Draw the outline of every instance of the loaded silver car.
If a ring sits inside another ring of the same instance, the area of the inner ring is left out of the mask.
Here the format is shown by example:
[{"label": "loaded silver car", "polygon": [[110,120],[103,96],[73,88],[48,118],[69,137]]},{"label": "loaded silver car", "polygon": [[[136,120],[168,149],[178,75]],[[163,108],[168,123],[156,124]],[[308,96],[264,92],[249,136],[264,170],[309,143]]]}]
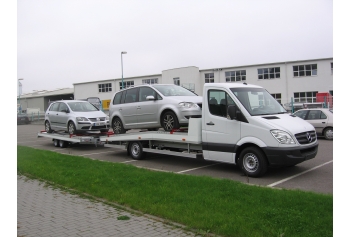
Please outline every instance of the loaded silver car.
[{"label": "loaded silver car", "polygon": [[180,86],[169,84],[155,84],[151,85],[143,85],[125,89],[115,93],[112,98],[109,109],[109,115],[112,122],[111,126],[115,134],[125,133],[128,129],[143,129],[156,130],[161,127],[166,131],[179,128],[182,126],[188,126],[189,120],[191,117],[200,118],[202,115],[201,105],[202,107],[202,97]]},{"label": "loaded silver car", "polygon": [[45,128],[46,132],[50,133],[53,131],[65,131],[71,134],[84,133],[90,131],[94,131],[107,132],[109,129],[109,117],[103,112],[98,109],[90,103],[86,101],[72,100],[62,100],[51,103],[46,112],[45,113]]}]

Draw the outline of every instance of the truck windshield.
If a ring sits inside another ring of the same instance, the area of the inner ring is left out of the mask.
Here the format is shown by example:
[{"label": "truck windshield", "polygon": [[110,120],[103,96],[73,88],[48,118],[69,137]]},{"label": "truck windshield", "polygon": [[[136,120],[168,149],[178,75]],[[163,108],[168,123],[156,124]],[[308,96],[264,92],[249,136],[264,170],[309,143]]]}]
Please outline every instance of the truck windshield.
[{"label": "truck windshield", "polygon": [[230,88],[230,89],[236,97],[250,114],[251,116],[258,115],[262,115],[279,114],[286,113],[286,110],[272,97],[270,93],[268,93],[265,89],[261,88]]}]

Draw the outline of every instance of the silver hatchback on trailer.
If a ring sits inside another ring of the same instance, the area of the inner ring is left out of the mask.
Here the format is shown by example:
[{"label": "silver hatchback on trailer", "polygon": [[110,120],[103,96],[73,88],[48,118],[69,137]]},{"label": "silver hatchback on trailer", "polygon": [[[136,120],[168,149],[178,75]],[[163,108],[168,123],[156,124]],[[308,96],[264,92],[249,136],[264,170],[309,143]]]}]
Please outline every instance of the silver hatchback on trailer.
[{"label": "silver hatchback on trailer", "polygon": [[65,131],[70,134],[83,133],[90,131],[94,131],[107,132],[109,129],[109,118],[104,112],[100,110],[90,103],[86,101],[74,100],[63,100],[59,101],[56,101],[50,104],[50,105],[45,113],[45,128],[46,132],[50,133],[53,131]]}]

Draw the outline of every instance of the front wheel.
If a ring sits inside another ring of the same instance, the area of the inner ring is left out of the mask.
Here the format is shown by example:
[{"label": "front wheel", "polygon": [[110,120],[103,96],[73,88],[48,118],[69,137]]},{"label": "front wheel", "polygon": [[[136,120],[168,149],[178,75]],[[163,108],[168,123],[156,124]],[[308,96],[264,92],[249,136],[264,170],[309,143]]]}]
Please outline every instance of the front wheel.
[{"label": "front wheel", "polygon": [[130,143],[128,147],[128,151],[132,158],[136,160],[140,160],[143,159],[143,148],[141,143],[139,142],[134,141],[130,142]]},{"label": "front wheel", "polygon": [[333,128],[326,128],[324,131],[324,135],[325,139],[329,140],[333,140]]},{"label": "front wheel", "polygon": [[76,134],[76,128],[74,123],[73,122],[69,122],[68,125],[68,132],[71,136],[72,135]]},{"label": "front wheel", "polygon": [[52,133],[52,131],[49,121],[46,121],[45,124],[45,131],[48,133]]},{"label": "front wheel", "polygon": [[253,177],[257,177],[261,176],[266,173],[267,169],[267,162],[265,156],[261,150],[255,147],[246,147],[241,153],[239,157],[239,161],[238,162],[240,167],[244,173],[248,176]]},{"label": "front wheel", "polygon": [[169,111],[165,113],[164,114],[162,117],[162,126],[165,131],[171,131],[173,129],[178,129],[180,127],[179,124],[177,117],[174,112],[170,111]]}]

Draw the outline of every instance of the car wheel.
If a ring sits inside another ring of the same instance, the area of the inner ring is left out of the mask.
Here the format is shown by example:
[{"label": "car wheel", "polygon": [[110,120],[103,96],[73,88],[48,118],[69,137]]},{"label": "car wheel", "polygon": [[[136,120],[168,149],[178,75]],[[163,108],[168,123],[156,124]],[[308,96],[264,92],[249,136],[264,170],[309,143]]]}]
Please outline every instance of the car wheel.
[{"label": "car wheel", "polygon": [[68,125],[68,132],[71,136],[72,135],[76,134],[76,128],[74,123],[73,122],[69,122]]},{"label": "car wheel", "polygon": [[162,117],[162,126],[165,131],[171,131],[173,129],[178,129],[180,127],[179,124],[177,117],[174,112],[170,111],[169,111],[165,113],[164,114]]},{"label": "car wheel", "polygon": [[254,177],[258,177],[263,175],[267,170],[267,162],[265,156],[260,149],[259,149],[255,147],[246,147],[241,153],[239,157],[239,162],[238,160],[239,165],[242,170],[247,176]]},{"label": "car wheel", "polygon": [[323,133],[325,138],[325,139],[329,140],[333,140],[333,128],[326,128]]},{"label": "car wheel", "polygon": [[126,131],[123,126],[122,122],[119,118],[115,118],[114,120],[113,118],[112,126],[113,132],[116,134],[122,134],[126,133]]},{"label": "car wheel", "polygon": [[48,133],[52,133],[52,131],[49,121],[45,121],[45,131]]},{"label": "car wheel", "polygon": [[53,139],[53,143],[55,147],[59,147],[59,140],[55,139]]},{"label": "car wheel", "polygon": [[129,143],[128,149],[129,153],[133,159],[138,160],[144,159],[143,158],[143,148],[141,143],[139,142],[133,141]]},{"label": "car wheel", "polygon": [[60,140],[59,142],[59,146],[62,148],[66,148],[68,144],[68,142]]}]

